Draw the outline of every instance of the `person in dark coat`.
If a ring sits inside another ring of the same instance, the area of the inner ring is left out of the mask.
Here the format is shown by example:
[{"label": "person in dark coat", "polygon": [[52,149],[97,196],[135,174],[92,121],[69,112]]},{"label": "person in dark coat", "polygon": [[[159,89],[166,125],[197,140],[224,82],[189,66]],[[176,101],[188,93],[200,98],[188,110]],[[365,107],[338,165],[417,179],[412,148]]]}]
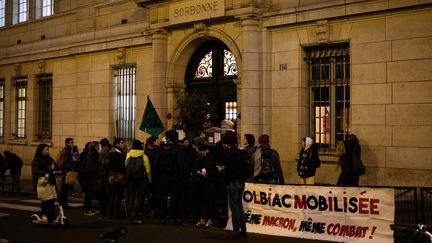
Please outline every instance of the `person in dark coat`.
[{"label": "person in dark coat", "polygon": [[122,217],[121,208],[121,202],[124,197],[125,185],[126,168],[125,164],[126,154],[126,146],[124,138],[115,138],[113,143],[113,147],[108,155],[108,165],[110,177],[117,176],[123,177],[122,181],[113,182],[109,182],[110,192],[107,216],[111,219],[119,219]]},{"label": "person in dark coat", "polygon": [[[159,178],[160,198],[160,209],[161,223],[165,224],[169,222],[175,225],[181,225],[182,221],[180,207],[181,203],[181,194],[183,186],[183,178],[184,164],[182,151],[178,145],[178,136],[175,130],[168,130],[165,134],[166,144],[162,146],[161,151],[156,161],[156,172]],[[170,202],[168,207],[168,197],[170,197]]]},{"label": "person in dark coat", "polygon": [[228,152],[225,159],[225,165],[217,167],[219,171],[223,172],[226,185],[228,204],[232,214],[232,220],[233,232],[231,238],[234,239],[238,239],[242,236],[247,237],[246,221],[242,203],[242,197],[245,187],[245,181],[247,173],[247,154],[239,150],[237,141],[235,136],[231,135],[227,135],[222,138],[223,146]]},{"label": "person in dark coat", "polygon": [[148,210],[152,213],[159,214],[159,180],[157,175],[156,166],[156,159],[160,152],[160,139],[156,137],[152,136],[146,140],[145,150],[145,154],[148,158],[150,163],[152,173],[151,174],[151,183],[149,184],[148,195],[147,194],[148,200]]},{"label": "person in dark coat", "polygon": [[311,137],[304,137],[302,140],[302,148],[300,152],[299,159],[297,166],[297,171],[300,178],[300,184],[315,184],[315,177],[316,169],[320,167],[320,160],[318,154],[318,150]]},{"label": "person in dark coat", "polygon": [[337,184],[338,185],[357,186],[359,182],[359,176],[354,171],[353,160],[353,156],[357,156],[360,160],[361,156],[361,149],[358,138],[353,134],[349,134],[344,142],[345,152],[341,155],[340,159],[341,163],[341,172],[338,179]]},{"label": "person in dark coat", "polygon": [[9,151],[5,151],[4,154],[4,161],[7,165],[9,169],[10,173],[13,178],[14,185],[14,189],[15,189],[14,193],[20,193],[21,191],[20,181],[21,173],[21,169],[23,166],[23,162],[21,158],[14,153],[13,153]]},{"label": "person in dark coat", "polygon": [[[37,148],[33,159],[31,164],[33,181],[33,185],[36,191],[38,180],[39,177],[47,177],[50,184],[55,184],[55,177],[52,172],[53,170],[57,168],[55,162],[52,158],[49,153],[49,146],[46,144],[39,144]],[[54,202],[55,204],[55,199],[50,199],[52,200],[41,201],[42,220],[47,220],[51,222],[55,219],[55,210],[54,212],[55,207]],[[37,195],[37,193],[34,194]]]},{"label": "person in dark coat", "polygon": [[62,182],[60,191],[60,195],[59,202],[63,207],[65,209],[69,209],[71,208],[68,204],[67,200],[68,196],[68,192],[72,189],[70,189],[73,185],[66,184],[65,182],[66,174],[71,171],[76,171],[75,164],[73,161],[72,156],[72,149],[74,145],[74,141],[73,138],[66,138],[65,141],[65,146],[61,152],[60,158],[61,160],[61,164],[59,165],[62,170]]},{"label": "person in dark coat", "polygon": [[195,184],[197,188],[197,205],[199,208],[199,220],[196,224],[197,227],[212,227],[216,216],[216,200],[215,196],[216,192],[216,182],[215,178],[220,173],[218,172],[215,159],[211,156],[210,150],[206,143],[203,141],[196,144],[197,150],[197,157],[195,165],[195,172],[197,179]]},{"label": "person in dark coat", "polygon": [[85,215],[91,216],[101,212],[93,207],[91,202],[96,196],[100,189],[100,164],[98,148],[100,142],[94,141],[89,144],[87,155],[86,158],[85,169],[87,177],[86,184],[86,192],[84,201]]},{"label": "person in dark coat", "polygon": [[[253,172],[254,180],[260,183],[283,184],[285,183],[279,155],[277,151],[270,146],[270,137],[266,134],[261,134],[258,139],[259,146],[258,147],[253,155]],[[271,164],[270,169],[272,173],[265,175],[263,166],[263,162],[264,158],[268,158]]]}]

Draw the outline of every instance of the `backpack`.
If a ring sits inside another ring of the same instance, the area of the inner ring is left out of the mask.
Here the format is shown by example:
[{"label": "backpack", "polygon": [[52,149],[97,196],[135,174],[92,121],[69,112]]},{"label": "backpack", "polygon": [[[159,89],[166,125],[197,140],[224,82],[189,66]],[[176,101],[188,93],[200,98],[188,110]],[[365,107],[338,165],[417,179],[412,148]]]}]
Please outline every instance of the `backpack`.
[{"label": "backpack", "polygon": [[176,170],[176,162],[174,153],[173,148],[164,146],[160,151],[159,155],[157,156],[156,163],[157,169],[160,175],[165,178],[166,177],[172,177],[174,174]]},{"label": "backpack", "polygon": [[270,149],[264,149],[263,151],[262,149],[261,162],[261,167],[260,178],[265,179],[275,179],[276,177],[272,159],[272,150]]},{"label": "backpack", "polygon": [[366,169],[363,163],[359,157],[353,154],[352,156],[353,166],[353,170],[355,175],[360,176],[365,174],[366,170]]},{"label": "backpack", "polygon": [[146,171],[144,167],[144,164],[142,156],[137,156],[139,157],[129,157],[127,162],[126,171],[126,177],[128,181],[137,182],[143,181],[147,178]]}]

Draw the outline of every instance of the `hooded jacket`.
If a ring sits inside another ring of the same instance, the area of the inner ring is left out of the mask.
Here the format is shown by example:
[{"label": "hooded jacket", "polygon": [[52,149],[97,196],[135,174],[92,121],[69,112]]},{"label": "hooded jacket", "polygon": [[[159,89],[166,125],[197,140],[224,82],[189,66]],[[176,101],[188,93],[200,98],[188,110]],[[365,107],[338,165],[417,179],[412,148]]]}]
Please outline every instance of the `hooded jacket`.
[{"label": "hooded jacket", "polygon": [[148,157],[144,154],[144,150],[138,150],[132,149],[127,153],[125,161],[125,165],[127,168],[128,158],[130,157],[134,157],[134,158],[142,156],[143,161],[145,170],[146,170],[146,174],[148,175],[148,179],[150,183],[152,180],[150,163]]}]

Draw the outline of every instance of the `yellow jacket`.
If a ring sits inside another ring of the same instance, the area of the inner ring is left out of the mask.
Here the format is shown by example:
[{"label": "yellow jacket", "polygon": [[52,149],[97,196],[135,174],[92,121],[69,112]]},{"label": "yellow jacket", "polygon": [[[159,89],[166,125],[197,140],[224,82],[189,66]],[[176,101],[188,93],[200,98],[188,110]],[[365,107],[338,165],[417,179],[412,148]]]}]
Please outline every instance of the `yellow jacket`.
[{"label": "yellow jacket", "polygon": [[129,156],[130,157],[137,157],[142,156],[143,158],[144,163],[144,167],[148,176],[148,179],[150,183],[152,180],[151,173],[151,169],[148,157],[145,155],[143,150],[136,150],[132,149],[127,153],[125,162],[125,166],[127,166]]}]

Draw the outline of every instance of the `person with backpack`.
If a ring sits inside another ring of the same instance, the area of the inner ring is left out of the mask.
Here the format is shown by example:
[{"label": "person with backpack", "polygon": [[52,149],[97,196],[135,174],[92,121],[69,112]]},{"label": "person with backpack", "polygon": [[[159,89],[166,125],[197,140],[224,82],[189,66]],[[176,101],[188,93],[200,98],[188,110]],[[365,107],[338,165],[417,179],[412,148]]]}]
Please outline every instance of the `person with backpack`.
[{"label": "person with backpack", "polygon": [[147,188],[151,180],[151,170],[149,161],[148,157],[144,154],[144,150],[142,142],[138,140],[134,140],[132,146],[131,150],[127,153],[126,158],[125,164],[126,168],[126,186],[128,187],[129,199],[129,208],[131,209],[130,222],[136,224],[142,224],[142,220],[139,218],[139,213],[141,209]]},{"label": "person with backpack", "polygon": [[318,150],[311,137],[304,137],[302,140],[302,149],[301,149],[297,166],[297,171],[300,178],[300,184],[315,184],[315,177],[316,169],[320,167],[320,160],[318,154]]},{"label": "person with backpack", "polygon": [[[341,172],[338,178],[337,185],[352,186],[357,186],[359,182],[359,176],[365,173],[364,167],[361,161],[361,148],[358,140],[355,134],[348,134],[344,143],[345,152],[341,155],[340,159],[341,163]],[[357,162],[361,164],[356,166],[355,166]]]},{"label": "person with backpack", "polygon": [[280,158],[278,152],[270,146],[270,137],[266,134],[262,134],[258,139],[259,145],[254,154],[252,162],[253,164],[253,175],[254,181],[261,183],[284,184],[284,179],[283,172],[281,167]]}]

